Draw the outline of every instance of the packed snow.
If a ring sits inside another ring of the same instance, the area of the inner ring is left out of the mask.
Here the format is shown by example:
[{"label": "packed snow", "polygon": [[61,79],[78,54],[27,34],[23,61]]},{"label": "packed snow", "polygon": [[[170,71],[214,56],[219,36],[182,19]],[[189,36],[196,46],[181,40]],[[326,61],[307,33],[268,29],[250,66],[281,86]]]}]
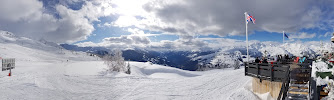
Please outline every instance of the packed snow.
[{"label": "packed snow", "polygon": [[9,71],[2,71],[0,75],[0,98],[8,100],[20,100],[24,99],[33,100],[59,100],[63,99],[86,100],[98,99],[96,100],[113,99],[120,100],[137,99],[157,99],[161,100],[168,99],[179,99],[193,100],[212,99],[223,100],[227,99],[232,100],[254,100],[261,99],[251,91],[251,77],[244,76],[244,69],[235,70],[231,69],[224,69],[205,71],[187,71],[175,68],[148,63],[140,62],[130,62],[131,71],[130,75],[123,73],[110,73],[106,72],[106,66],[100,58],[89,55],[83,52],[76,52],[64,50],[56,45],[49,43],[44,40],[36,41],[27,38],[17,37],[12,34],[5,32],[0,32],[0,57],[5,58],[16,58],[16,65],[12,72],[12,76],[7,76]]}]

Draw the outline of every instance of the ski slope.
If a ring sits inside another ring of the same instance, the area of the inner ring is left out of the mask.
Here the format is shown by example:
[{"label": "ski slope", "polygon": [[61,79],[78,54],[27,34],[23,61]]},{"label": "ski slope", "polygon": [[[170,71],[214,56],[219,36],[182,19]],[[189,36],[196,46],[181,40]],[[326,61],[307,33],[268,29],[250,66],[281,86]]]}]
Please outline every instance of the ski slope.
[{"label": "ski slope", "polygon": [[0,57],[5,58],[16,58],[16,68],[12,70],[12,76],[7,76],[8,71],[4,71],[0,72],[0,98],[6,100],[94,100],[130,100],[134,99],[147,100],[167,100],[171,99],[184,100],[256,100],[260,98],[251,92],[250,88],[251,84],[251,77],[244,76],[244,70],[240,69],[236,70],[230,69],[211,70],[202,72],[188,71],[170,67],[140,62],[130,62],[131,74],[129,75],[122,73],[106,73],[106,67],[100,59],[96,57],[89,56],[85,53],[81,52],[73,52],[65,50],[44,41],[36,41],[25,38],[16,37],[11,34],[0,34]]},{"label": "ski slope", "polygon": [[254,100],[258,99],[249,89],[250,77],[243,76],[244,72],[242,69],[236,70],[213,70],[205,72],[195,72],[185,71],[169,67],[157,65],[152,65],[148,63],[134,62],[130,62],[132,74],[130,75],[119,73],[106,74],[104,71],[105,65],[100,61],[74,61],[70,62],[61,62],[57,63],[47,62],[41,62],[32,64],[28,62],[21,64],[19,63],[13,71],[13,76],[10,77],[6,76],[7,72],[2,72],[0,80],[1,81],[0,98],[20,100],[25,99],[35,100],[40,99],[40,100],[51,99],[57,100],[62,99],[74,99],[78,100],[87,99],[89,100],[94,99],[102,100],[107,99],[120,99],[124,100],[135,99],[142,99],[146,100],[157,99],[182,99],[191,100],[195,99],[200,100],[206,99],[217,100],[231,99],[232,100]]}]

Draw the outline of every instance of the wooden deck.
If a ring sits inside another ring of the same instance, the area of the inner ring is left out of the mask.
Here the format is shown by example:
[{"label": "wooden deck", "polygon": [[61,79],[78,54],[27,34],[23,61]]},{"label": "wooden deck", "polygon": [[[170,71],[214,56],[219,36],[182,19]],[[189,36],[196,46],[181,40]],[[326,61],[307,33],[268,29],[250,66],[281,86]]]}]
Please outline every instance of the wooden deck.
[{"label": "wooden deck", "polygon": [[291,63],[293,64],[289,64],[290,68],[290,70],[297,69],[295,68],[300,68],[299,64],[298,66],[297,63],[293,62]]},{"label": "wooden deck", "polygon": [[[309,97],[309,85],[308,83],[310,79],[311,68],[309,66],[311,61],[307,61],[307,63],[305,63],[301,64],[290,61],[289,62],[279,63],[266,64],[252,63],[246,64],[245,62],[245,75],[248,76],[254,77],[252,88],[253,86],[253,91],[257,93],[263,93],[270,92],[271,96],[275,98],[283,98],[288,100],[291,99],[308,99]],[[281,92],[277,92],[278,89]]]},{"label": "wooden deck", "polygon": [[281,90],[283,82],[283,81],[287,80],[288,74],[290,69],[288,65],[279,64],[275,63],[271,64],[251,63],[247,64],[245,64],[245,75],[248,76],[254,77],[252,82],[253,92],[258,93],[264,93],[269,92],[271,96],[275,98],[279,98],[282,94]]}]

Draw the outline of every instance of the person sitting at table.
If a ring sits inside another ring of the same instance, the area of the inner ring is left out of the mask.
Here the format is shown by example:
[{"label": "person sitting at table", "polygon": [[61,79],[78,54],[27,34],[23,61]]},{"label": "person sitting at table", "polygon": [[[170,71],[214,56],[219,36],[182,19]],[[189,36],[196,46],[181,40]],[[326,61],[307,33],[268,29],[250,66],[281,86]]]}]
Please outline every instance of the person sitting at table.
[{"label": "person sitting at table", "polygon": [[262,63],[268,63],[267,59],[265,58],[264,57]]}]

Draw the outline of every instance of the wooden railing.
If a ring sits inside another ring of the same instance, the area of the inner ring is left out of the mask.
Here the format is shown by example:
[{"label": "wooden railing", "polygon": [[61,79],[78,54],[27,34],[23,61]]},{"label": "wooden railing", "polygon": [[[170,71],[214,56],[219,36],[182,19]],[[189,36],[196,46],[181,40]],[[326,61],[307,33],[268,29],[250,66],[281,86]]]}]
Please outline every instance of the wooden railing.
[{"label": "wooden railing", "polygon": [[250,64],[245,63],[245,75],[257,78],[261,80],[267,80],[277,82],[281,82],[287,78],[286,75],[289,70],[290,67],[282,64],[272,64],[254,63],[248,63]]},{"label": "wooden railing", "polygon": [[267,80],[277,82],[282,82],[282,84],[280,92],[278,97],[277,100],[279,100],[282,98],[286,98],[287,92],[289,85],[290,77],[290,66],[285,65],[276,63],[271,64],[257,63],[245,63],[245,75],[248,76],[254,77],[260,79],[260,83],[262,79],[263,80]]}]

